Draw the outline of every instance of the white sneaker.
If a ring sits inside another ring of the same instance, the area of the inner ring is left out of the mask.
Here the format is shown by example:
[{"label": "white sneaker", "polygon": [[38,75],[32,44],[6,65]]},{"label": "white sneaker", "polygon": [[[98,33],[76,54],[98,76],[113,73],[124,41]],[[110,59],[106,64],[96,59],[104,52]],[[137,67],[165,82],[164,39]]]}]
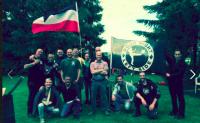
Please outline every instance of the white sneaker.
[{"label": "white sneaker", "polygon": [[40,121],[40,123],[45,123],[45,119],[43,118],[41,118]]}]

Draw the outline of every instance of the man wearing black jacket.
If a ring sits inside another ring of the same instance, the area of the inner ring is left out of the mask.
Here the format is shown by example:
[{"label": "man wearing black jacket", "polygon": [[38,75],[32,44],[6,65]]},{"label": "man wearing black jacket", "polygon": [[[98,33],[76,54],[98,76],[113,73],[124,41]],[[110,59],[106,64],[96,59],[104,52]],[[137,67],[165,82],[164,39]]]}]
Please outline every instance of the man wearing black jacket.
[{"label": "man wearing black jacket", "polygon": [[160,98],[160,94],[157,88],[157,85],[155,84],[150,80],[145,78],[145,74],[146,73],[142,72],[138,75],[140,75],[140,79],[138,84],[136,94],[134,100],[135,105],[136,109],[136,111],[134,115],[132,116],[137,117],[141,115],[140,106],[141,104],[147,108],[148,116],[151,119],[156,119],[157,117],[158,100]]},{"label": "man wearing black jacket", "polygon": [[45,74],[44,64],[44,60],[42,58],[43,54],[43,50],[39,48],[40,49],[37,49],[34,55],[31,55],[32,58],[30,59],[29,57],[29,63],[28,63],[24,65],[24,69],[28,71],[28,80],[27,82],[29,94],[28,96],[27,111],[28,116],[31,116],[33,111],[33,104],[35,96],[39,89],[44,83],[43,82],[45,81],[45,77],[44,72]]},{"label": "man wearing black jacket", "polygon": [[65,117],[69,115],[72,112],[74,116],[74,118],[78,119],[80,117],[81,105],[80,99],[78,97],[76,89],[74,85],[72,84],[71,79],[69,76],[66,76],[64,80],[64,82],[65,86],[62,86],[61,89],[60,89],[64,99],[64,103],[61,113],[61,117]]},{"label": "man wearing black jacket", "polygon": [[[178,49],[176,49],[174,53],[174,57],[169,57],[168,55],[167,59],[169,67],[169,69],[167,73],[166,72],[166,76],[168,79],[168,84],[171,97],[172,105],[172,111],[170,113],[171,116],[175,116],[175,118],[179,119],[183,119],[185,116],[185,104],[183,88],[183,79],[185,68],[184,60],[182,59],[181,55],[181,51]],[[178,99],[178,103],[177,101]]]}]

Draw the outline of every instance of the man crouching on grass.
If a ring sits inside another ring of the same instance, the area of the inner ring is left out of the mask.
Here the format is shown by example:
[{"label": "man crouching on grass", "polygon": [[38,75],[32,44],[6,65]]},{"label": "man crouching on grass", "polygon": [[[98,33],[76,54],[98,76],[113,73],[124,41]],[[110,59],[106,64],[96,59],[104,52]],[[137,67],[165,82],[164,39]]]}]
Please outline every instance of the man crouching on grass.
[{"label": "man crouching on grass", "polygon": [[134,96],[135,90],[136,92],[136,87],[130,83],[126,82],[123,80],[123,76],[122,75],[118,75],[116,78],[117,83],[115,84],[114,89],[112,93],[112,100],[114,104],[114,108],[115,112],[120,112],[120,110],[122,106],[123,104],[125,109],[126,110],[130,110],[131,104]]},{"label": "man crouching on grass", "polygon": [[59,94],[56,89],[52,86],[52,80],[49,78],[48,77],[45,81],[45,86],[41,86],[41,87],[34,100],[33,111],[33,115],[35,116],[38,108],[39,117],[40,119],[40,123],[45,123],[45,121],[44,117],[45,113],[48,113],[59,114],[59,103],[60,101]]},{"label": "man crouching on grass", "polygon": [[141,115],[140,108],[140,106],[141,104],[147,108],[148,117],[151,119],[157,119],[157,116],[158,100],[160,96],[160,94],[158,90],[157,89],[157,85],[155,84],[150,80],[145,78],[145,74],[146,73],[142,72],[138,75],[140,75],[139,85],[137,87],[136,95],[134,101],[136,109],[136,111],[134,115],[132,116],[137,117]]},{"label": "man crouching on grass", "polygon": [[68,76],[66,76],[63,81],[64,81],[64,86],[61,86],[61,89],[60,89],[64,99],[64,103],[65,102],[62,109],[61,113],[61,117],[66,117],[70,115],[72,112],[75,119],[79,119],[81,110],[81,102],[79,98],[78,97],[78,96],[75,85],[73,85],[70,77]]}]

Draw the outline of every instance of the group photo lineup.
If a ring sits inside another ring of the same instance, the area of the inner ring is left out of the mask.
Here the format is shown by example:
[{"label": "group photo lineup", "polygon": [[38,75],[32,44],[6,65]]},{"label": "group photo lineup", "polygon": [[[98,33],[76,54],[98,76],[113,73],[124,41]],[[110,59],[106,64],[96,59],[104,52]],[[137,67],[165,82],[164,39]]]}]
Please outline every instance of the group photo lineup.
[{"label": "group photo lineup", "polygon": [[1,22],[2,28],[2,81],[2,111],[1,122],[4,123],[145,123],[149,122],[166,123],[200,123],[200,14],[200,0],[194,0],[84,0],[1,0],[2,14]]}]

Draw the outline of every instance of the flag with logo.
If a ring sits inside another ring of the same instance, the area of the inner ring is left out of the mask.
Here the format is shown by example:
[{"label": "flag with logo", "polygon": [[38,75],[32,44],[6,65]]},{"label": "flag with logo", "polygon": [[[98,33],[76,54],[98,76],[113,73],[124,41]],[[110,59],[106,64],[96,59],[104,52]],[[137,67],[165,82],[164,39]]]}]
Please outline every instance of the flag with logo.
[{"label": "flag with logo", "polygon": [[165,64],[164,51],[159,43],[153,45],[145,41],[138,41],[130,40],[120,39],[113,37],[111,39],[111,50],[112,54],[111,59],[111,64],[112,68],[127,69],[133,71],[149,71],[159,73],[160,71],[162,74],[164,69],[165,71]]},{"label": "flag with logo", "polygon": [[33,21],[32,26],[32,33],[35,34],[41,32],[51,31],[58,32],[64,31],[65,32],[80,32],[79,25],[78,17],[78,13],[75,5],[71,6],[69,6],[65,8],[62,10],[50,13],[47,15],[45,15]]}]

